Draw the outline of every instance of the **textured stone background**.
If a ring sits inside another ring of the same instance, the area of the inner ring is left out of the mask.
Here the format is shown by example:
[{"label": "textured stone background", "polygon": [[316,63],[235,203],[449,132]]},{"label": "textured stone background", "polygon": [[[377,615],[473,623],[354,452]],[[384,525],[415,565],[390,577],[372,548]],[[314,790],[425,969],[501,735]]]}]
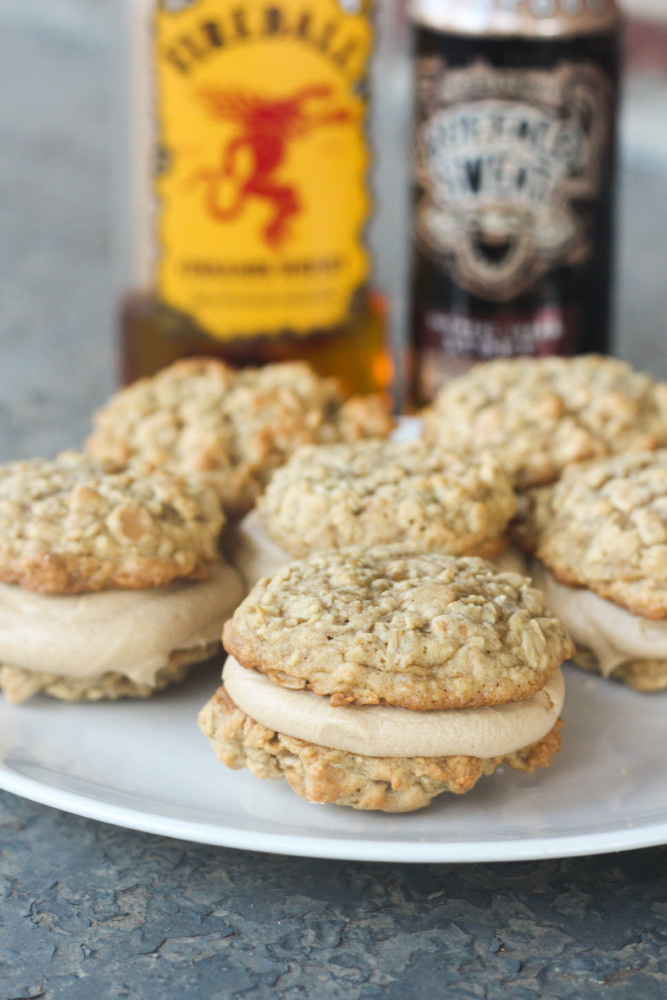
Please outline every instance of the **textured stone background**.
[{"label": "textured stone background", "polygon": [[[385,997],[389,1000],[425,1000],[437,997],[532,1000],[543,997],[618,1000],[657,1000],[667,996],[667,848],[597,858],[500,865],[372,865],[266,856],[187,844],[105,826],[0,793],[0,999],[93,1000],[115,997],[219,1000],[233,995],[249,1000],[328,1000]],[[82,440],[91,409],[103,401],[115,383],[110,226],[110,108],[116,78],[109,39],[111,0],[0,0],[0,460],[57,450]],[[667,376],[664,342],[667,259],[667,181],[656,158],[643,155],[666,107],[651,89],[659,114],[642,131],[630,105],[622,177],[618,353]],[[640,99],[645,82],[633,83],[630,101]]]},{"label": "textured stone background", "polygon": [[663,1000],[667,993],[667,851],[659,849],[586,859],[490,865],[385,865],[293,859],[203,847],[125,831],[62,814],[7,795],[0,811],[0,884],[2,891],[0,950],[1,999],[93,1000],[112,997],[271,1000],[352,1000],[383,997],[387,1000],[430,1000],[444,996],[466,1000],[565,1000]]}]

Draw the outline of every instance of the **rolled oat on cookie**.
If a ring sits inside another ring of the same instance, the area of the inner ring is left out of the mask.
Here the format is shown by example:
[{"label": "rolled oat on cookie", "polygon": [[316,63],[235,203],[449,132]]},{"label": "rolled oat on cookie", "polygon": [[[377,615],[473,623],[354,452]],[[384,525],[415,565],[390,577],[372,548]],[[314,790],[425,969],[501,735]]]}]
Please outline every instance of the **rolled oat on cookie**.
[{"label": "rolled oat on cookie", "polygon": [[520,575],[500,572],[482,559],[415,552],[399,545],[329,551],[294,563],[254,588],[224,628],[224,644],[230,655],[223,674],[224,685],[200,713],[200,726],[222,761],[232,768],[246,767],[259,777],[286,778],[295,792],[309,801],[388,811],[408,811],[426,806],[441,791],[464,792],[503,763],[527,772],[548,764],[560,746],[559,717],[564,692],[559,666],[573,649],[564,628],[546,609],[541,595]]},{"label": "rolled oat on cookie", "polygon": [[229,555],[250,586],[293,560],[321,551],[359,545],[403,544],[417,551],[437,551],[453,555],[479,555],[490,559],[505,551],[508,543],[506,527],[516,508],[516,499],[508,478],[493,455],[484,455],[465,460],[443,448],[420,441],[366,440],[343,444],[302,446],[272,477],[256,508],[231,531]]},{"label": "rolled oat on cookie", "polygon": [[616,453],[667,446],[667,385],[615,358],[596,355],[583,355],[575,357],[520,358],[497,360],[475,366],[469,373],[453,380],[441,389],[434,403],[424,413],[426,438],[466,456],[489,450],[499,459],[518,490],[555,482],[570,464]]},{"label": "rolled oat on cookie", "polygon": [[552,491],[549,502],[550,515],[538,532],[536,582],[569,631],[578,648],[574,659],[580,666],[618,680],[642,692],[667,689],[667,449],[614,456],[569,469]]},{"label": "rolled oat on cookie", "polygon": [[299,444],[344,441],[387,436],[393,425],[384,400],[379,396],[356,397],[344,401],[335,380],[320,378],[306,363],[286,363],[236,370],[212,358],[183,359],[149,378],[142,379],[114,395],[94,417],[94,429],[85,446],[90,455],[124,464],[136,459],[151,467],[170,467],[201,476],[216,488],[227,516],[240,517],[252,508],[274,470],[283,464]]},{"label": "rolled oat on cookie", "polygon": [[125,469],[71,451],[52,460],[34,459],[0,467],[0,687],[10,701],[20,702],[40,691],[68,700],[145,696],[185,676],[191,665],[208,658],[218,649],[221,626],[244,595],[240,576],[219,556],[218,539],[224,520],[215,490],[195,478],[132,467]]}]

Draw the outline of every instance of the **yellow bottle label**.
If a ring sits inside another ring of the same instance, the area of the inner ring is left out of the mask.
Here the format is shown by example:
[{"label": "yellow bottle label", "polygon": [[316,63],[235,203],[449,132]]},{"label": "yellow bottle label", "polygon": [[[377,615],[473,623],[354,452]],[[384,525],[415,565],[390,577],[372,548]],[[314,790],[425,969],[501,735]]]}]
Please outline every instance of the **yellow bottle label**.
[{"label": "yellow bottle label", "polygon": [[159,168],[156,175],[158,256],[156,279],[158,297],[168,306],[190,315],[206,332],[221,339],[276,334],[286,330],[302,334],[341,323],[349,313],[352,297],[369,276],[369,258],[362,238],[369,213],[366,78],[372,43],[371,0],[161,0],[155,13],[156,114],[159,137]]}]

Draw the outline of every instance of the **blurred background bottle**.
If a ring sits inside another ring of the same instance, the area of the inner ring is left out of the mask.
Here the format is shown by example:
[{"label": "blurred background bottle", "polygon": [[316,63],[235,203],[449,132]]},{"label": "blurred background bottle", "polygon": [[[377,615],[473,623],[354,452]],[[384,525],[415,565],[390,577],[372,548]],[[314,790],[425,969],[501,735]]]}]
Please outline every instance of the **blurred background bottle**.
[{"label": "blurred background bottle", "polygon": [[428,402],[441,384],[483,359],[521,355],[571,354],[609,349],[611,315],[614,201],[620,34],[620,14],[615,0],[410,0],[410,15],[416,27],[414,156],[415,186],[411,299],[413,397],[417,403]]},{"label": "blurred background bottle", "polygon": [[402,38],[398,5],[388,0],[312,0],[123,0],[124,87],[119,141],[125,163],[118,208],[122,270],[118,281],[123,293],[121,341],[123,382],[151,373],[180,357],[206,353],[240,366],[301,358],[322,374],[338,377],[346,392],[387,391],[392,378],[387,295],[396,279],[396,263],[379,264],[372,252],[395,237],[401,208],[383,223],[381,202],[391,197],[394,175],[382,176],[377,134],[387,125],[386,101],[392,86],[370,96]]}]

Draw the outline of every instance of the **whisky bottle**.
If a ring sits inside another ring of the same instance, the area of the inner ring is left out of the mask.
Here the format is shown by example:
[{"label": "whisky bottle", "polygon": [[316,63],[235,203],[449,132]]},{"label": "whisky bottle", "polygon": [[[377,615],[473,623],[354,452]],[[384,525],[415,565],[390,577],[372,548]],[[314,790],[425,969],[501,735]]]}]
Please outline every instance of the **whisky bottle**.
[{"label": "whisky bottle", "polygon": [[386,390],[392,377],[384,298],[372,290],[367,233],[371,215],[369,122],[369,67],[374,41],[373,0],[125,0],[125,29],[130,65],[126,103],[132,108],[124,147],[129,150],[122,227],[126,232],[121,320],[122,379],[126,383],[184,356],[207,354],[239,366],[300,358],[310,362],[320,374],[337,376],[347,393]]},{"label": "whisky bottle", "polygon": [[412,324],[415,397],[422,403],[432,398],[439,386],[478,361],[498,357],[606,352],[610,340],[616,128],[619,64],[620,16],[615,0],[411,0],[410,13],[416,27],[415,87]]}]

